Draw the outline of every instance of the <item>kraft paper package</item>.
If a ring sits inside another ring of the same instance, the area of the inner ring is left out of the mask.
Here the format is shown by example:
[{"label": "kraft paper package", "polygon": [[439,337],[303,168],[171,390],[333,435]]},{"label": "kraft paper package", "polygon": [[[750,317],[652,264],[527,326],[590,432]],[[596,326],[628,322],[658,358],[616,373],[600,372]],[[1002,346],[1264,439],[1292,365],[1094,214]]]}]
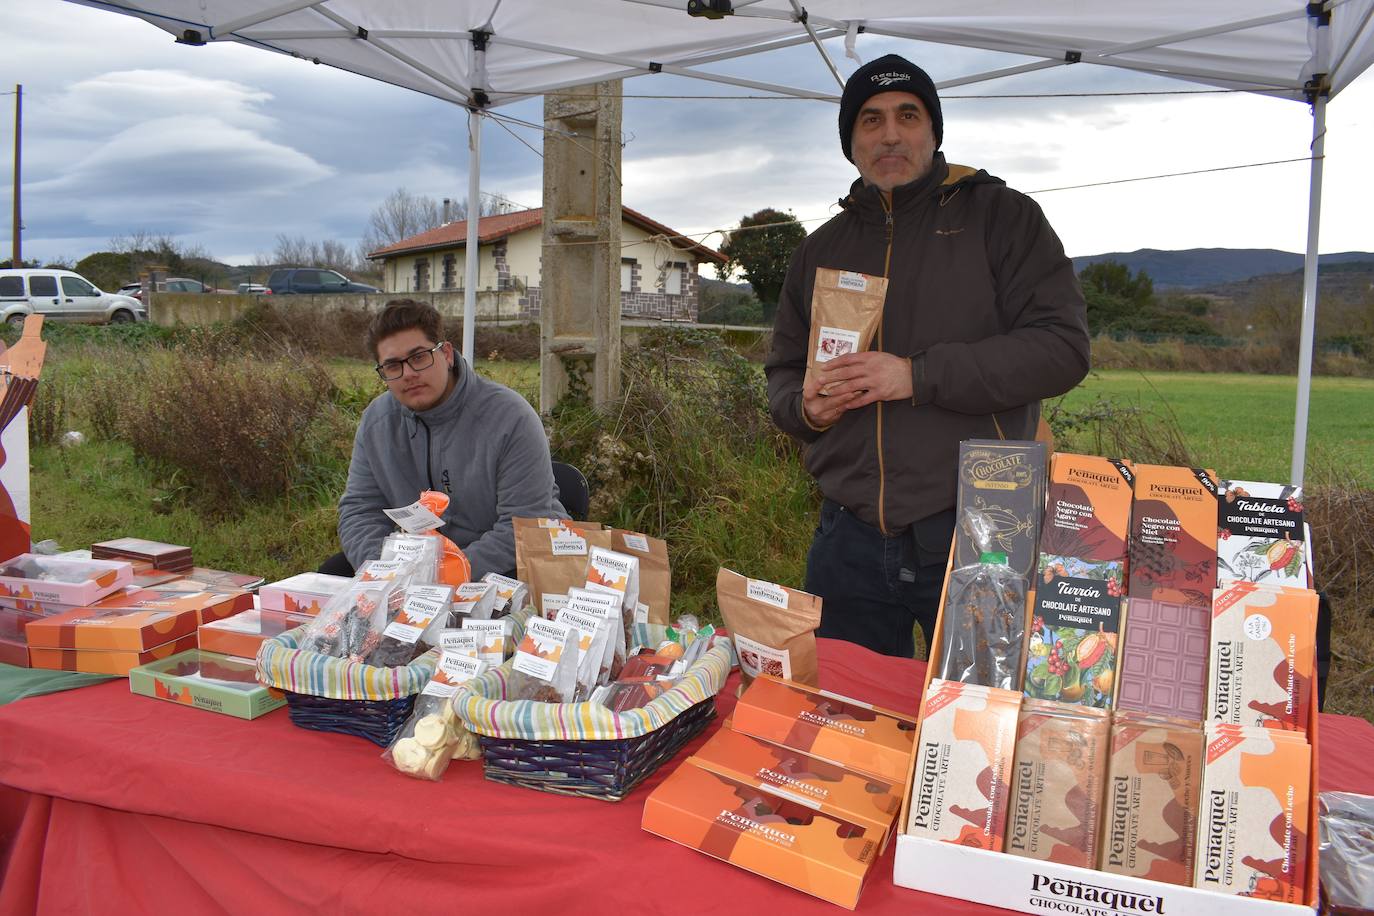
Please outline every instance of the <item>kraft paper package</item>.
[{"label": "kraft paper package", "polygon": [[822,598],[808,593],[746,577],[722,567],[717,575],[717,599],[724,622],[734,641],[742,675],[741,692],[760,674],[767,674],[809,686],[819,686],[815,634],[821,618]]},{"label": "kraft paper package", "polygon": [[615,551],[637,557],[639,561],[639,597],[634,620],[667,626],[670,622],[671,569],[665,541],[635,532],[613,529],[611,548]]},{"label": "kraft paper package", "polygon": [[450,701],[461,686],[484,672],[486,663],[464,654],[446,652],[441,657],[433,676],[417,697],[413,711],[396,739],[382,756],[401,772],[419,778],[438,781],[452,759],[474,759],[481,755],[478,742],[457,717]]},{"label": "kraft paper package", "polygon": [[611,532],[594,523],[582,523],[559,519],[533,519],[517,518],[513,520],[516,546],[517,579],[528,585],[530,598],[538,614],[546,619],[555,619],[556,611],[546,606],[546,597],[566,594],[570,588],[581,586],[585,582],[589,550],[593,547],[611,549]]},{"label": "kraft paper package", "polygon": [[817,268],[812,296],[810,335],[805,381],[809,381],[816,367],[830,360],[850,353],[867,351],[881,323],[887,284],[886,278],[826,268]]},{"label": "kraft paper package", "polygon": [[1088,868],[1097,866],[1101,805],[1109,751],[1111,717],[1107,710],[1029,698],[1022,703],[1018,725],[1007,828],[1004,850],[1013,855]]}]

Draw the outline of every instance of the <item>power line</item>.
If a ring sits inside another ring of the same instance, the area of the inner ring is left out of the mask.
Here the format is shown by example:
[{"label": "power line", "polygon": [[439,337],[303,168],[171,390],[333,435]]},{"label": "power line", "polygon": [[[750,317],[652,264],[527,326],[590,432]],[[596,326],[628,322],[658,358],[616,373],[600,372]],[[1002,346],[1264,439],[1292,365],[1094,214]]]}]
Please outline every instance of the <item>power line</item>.
[{"label": "power line", "polygon": [[[1136,97],[1190,95],[1241,94],[1286,94],[1286,90],[1277,89],[1269,90],[1234,89],[1211,89],[1150,90],[1087,92],[1040,93],[971,94],[941,95],[941,101],[952,100],[983,100]],[[622,93],[621,98],[626,99],[670,100],[725,100],[800,101],[833,101],[828,99],[801,96],[736,94],[714,95],[670,94],[644,94]],[[593,94],[558,92],[559,97],[574,98],[596,98]],[[489,95],[525,95],[525,93],[490,91]]]},{"label": "power line", "polygon": [[1023,192],[1029,195],[1048,193],[1058,191],[1080,189],[1168,178],[1194,175],[1300,162],[1308,162],[1320,157],[1299,157],[1295,158],[1210,168],[1104,181]]}]

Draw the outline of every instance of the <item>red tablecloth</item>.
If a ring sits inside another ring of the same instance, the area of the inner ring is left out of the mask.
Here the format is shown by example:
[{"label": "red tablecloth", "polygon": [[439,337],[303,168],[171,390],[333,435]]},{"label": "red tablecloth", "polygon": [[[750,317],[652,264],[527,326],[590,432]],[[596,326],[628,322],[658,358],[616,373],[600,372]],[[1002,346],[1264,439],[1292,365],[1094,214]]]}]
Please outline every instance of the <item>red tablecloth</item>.
[{"label": "red tablecloth", "polygon": [[[379,750],[359,738],[306,731],[292,726],[283,710],[252,723],[129,694],[124,681],[26,700],[0,710],[0,913],[330,912],[689,913],[838,912],[826,903],[641,831],[642,799],[696,744],[620,803],[557,796],[486,782],[477,763],[455,763],[439,784],[402,777],[380,759]],[[822,687],[891,708],[914,713],[924,672],[920,663],[882,657],[848,643],[820,640]],[[1374,727],[1360,719],[1321,717],[1321,787],[1374,794]],[[892,847],[874,867],[859,912],[992,913],[986,908],[893,886]],[[733,707],[733,681],[717,702],[723,719]]]}]

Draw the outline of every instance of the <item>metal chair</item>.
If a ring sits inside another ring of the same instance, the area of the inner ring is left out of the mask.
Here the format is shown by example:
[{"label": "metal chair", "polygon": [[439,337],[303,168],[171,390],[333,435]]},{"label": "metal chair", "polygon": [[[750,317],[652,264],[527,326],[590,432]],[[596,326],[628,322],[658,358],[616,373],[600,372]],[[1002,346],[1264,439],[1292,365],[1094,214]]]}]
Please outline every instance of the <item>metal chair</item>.
[{"label": "metal chair", "polygon": [[554,460],[551,464],[560,502],[574,520],[586,521],[589,508],[590,496],[588,482],[580,470],[571,465]]}]

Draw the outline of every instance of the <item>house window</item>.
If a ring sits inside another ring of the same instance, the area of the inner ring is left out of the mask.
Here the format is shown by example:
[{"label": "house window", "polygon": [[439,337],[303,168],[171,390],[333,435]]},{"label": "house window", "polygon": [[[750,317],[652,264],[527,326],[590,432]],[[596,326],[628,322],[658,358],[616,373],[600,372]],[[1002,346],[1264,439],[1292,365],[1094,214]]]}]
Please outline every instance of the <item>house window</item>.
[{"label": "house window", "polygon": [[414,263],[414,290],[418,292],[421,291],[428,291],[429,287],[429,258],[417,258]]},{"label": "house window", "polygon": [[452,254],[446,254],[443,259],[443,289],[454,289],[456,269],[456,257]]},{"label": "house window", "polygon": [[620,288],[622,292],[627,293],[632,292],[633,276],[633,270],[636,263],[635,259],[622,259],[621,263],[620,282]]},{"label": "house window", "polygon": [[668,295],[681,295],[683,291],[685,268],[680,264],[671,264],[668,268],[665,278],[664,285],[664,292]]}]

